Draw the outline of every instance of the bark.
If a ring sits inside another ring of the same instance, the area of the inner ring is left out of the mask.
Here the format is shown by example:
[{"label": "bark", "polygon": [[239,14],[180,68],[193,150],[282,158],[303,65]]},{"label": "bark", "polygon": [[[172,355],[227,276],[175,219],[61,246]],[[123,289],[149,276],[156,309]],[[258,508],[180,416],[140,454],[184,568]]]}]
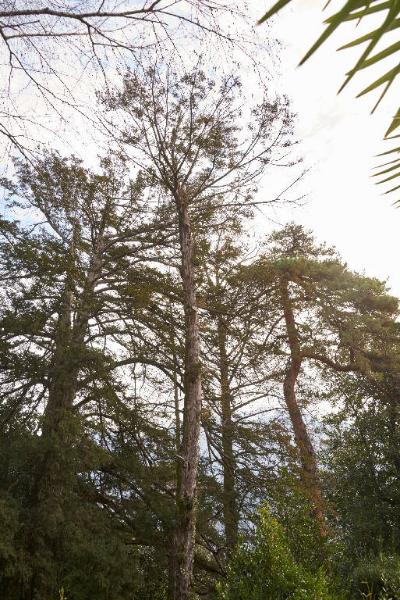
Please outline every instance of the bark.
[{"label": "bark", "polygon": [[[43,451],[43,456],[37,472],[32,496],[33,524],[31,548],[32,555],[39,554],[43,545],[49,550],[56,561],[63,561],[63,541],[60,532],[64,517],[64,507],[74,475],[70,452],[74,445],[76,434],[75,416],[73,412],[73,403],[75,399],[85,337],[91,314],[97,277],[100,273],[102,264],[101,253],[102,249],[99,245],[91,261],[80,303],[76,311],[75,321],[72,323],[73,309],[73,288],[71,278],[67,278],[55,336],[55,347],[50,375],[49,395],[44,414],[41,440]],[[50,578],[39,568],[34,571],[32,582],[32,597],[39,597],[43,600],[52,600],[55,592]]]},{"label": "bark", "polygon": [[326,536],[326,520],[315,452],[296,398],[296,384],[303,360],[297,328],[287,280],[283,279],[280,282],[280,296],[283,309],[290,352],[290,356],[283,385],[284,396],[291,421],[300,458],[302,469],[301,475],[304,487],[313,508],[313,512],[318,523],[321,536]]},{"label": "bark", "polygon": [[101,272],[102,264],[102,239],[96,249],[89,267],[80,303],[76,311],[74,323],[72,323],[72,300],[73,296],[72,285],[67,283],[65,293],[65,300],[60,315],[56,333],[55,347],[49,392],[49,396],[45,412],[43,434],[45,435],[48,429],[52,429],[60,418],[56,415],[60,412],[71,411],[76,393],[79,372],[81,365],[81,356],[86,333],[93,308],[94,294],[96,282]]},{"label": "bark", "polygon": [[[176,462],[176,498],[179,498],[181,485],[181,464],[179,459],[181,448],[181,427],[180,402],[178,380],[178,366],[179,366],[174,332],[171,330],[171,345],[173,365],[173,375],[174,397],[175,427],[175,445],[177,457]],[[171,309],[171,318],[172,316],[172,307]]]},{"label": "bark", "polygon": [[176,196],[179,221],[179,227],[181,258],[181,275],[182,279],[185,325],[184,403],[181,450],[179,459],[181,464],[180,485],[179,494],[177,500],[177,509],[175,533],[175,544],[176,562],[174,600],[188,600],[190,591],[193,566],[196,518],[196,489],[199,454],[199,443],[202,391],[201,384],[200,338],[196,294],[193,239],[188,208],[185,196],[181,193]]},{"label": "bark", "polygon": [[221,397],[222,431],[222,449],[223,479],[223,503],[225,530],[225,537],[228,554],[232,551],[236,545],[238,538],[238,516],[235,477],[236,466],[233,448],[234,434],[232,416],[232,397],[229,382],[229,378],[228,361],[226,343],[226,326],[222,317],[218,316],[217,326],[218,330],[219,364]]},{"label": "bark", "polygon": [[[400,422],[400,399],[397,393],[391,392],[393,393],[389,393],[388,405],[389,417],[389,429],[392,440],[390,447],[391,452],[390,452],[396,471],[398,477],[400,477],[400,430],[399,426]],[[397,389],[398,387],[398,381],[394,380]]]},{"label": "bark", "polygon": [[[173,364],[174,407],[175,415],[175,438],[176,460],[176,490],[175,494],[176,506],[179,500],[181,491],[181,485],[182,465],[180,457],[181,447],[181,428],[180,405],[178,378],[178,359],[174,332],[171,330],[171,345]],[[172,531],[170,543],[170,550],[168,554],[168,600],[174,600],[175,596],[175,585],[177,565],[176,562],[176,550],[175,545],[174,532]],[[173,313],[171,307],[171,318]]]}]

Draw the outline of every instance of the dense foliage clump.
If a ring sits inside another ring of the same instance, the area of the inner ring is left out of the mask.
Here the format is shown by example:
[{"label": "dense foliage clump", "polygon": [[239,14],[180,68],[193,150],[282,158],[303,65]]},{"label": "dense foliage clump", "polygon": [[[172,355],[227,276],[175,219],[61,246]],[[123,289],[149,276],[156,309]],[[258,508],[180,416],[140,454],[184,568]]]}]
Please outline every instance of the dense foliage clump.
[{"label": "dense foliage clump", "polygon": [[231,561],[228,571],[226,583],[220,586],[218,597],[222,600],[273,600],[330,600],[326,578],[322,569],[313,572],[304,567],[301,563],[296,562],[290,549],[283,527],[271,514],[267,508],[263,508],[260,512],[257,529],[251,542],[239,547]]}]

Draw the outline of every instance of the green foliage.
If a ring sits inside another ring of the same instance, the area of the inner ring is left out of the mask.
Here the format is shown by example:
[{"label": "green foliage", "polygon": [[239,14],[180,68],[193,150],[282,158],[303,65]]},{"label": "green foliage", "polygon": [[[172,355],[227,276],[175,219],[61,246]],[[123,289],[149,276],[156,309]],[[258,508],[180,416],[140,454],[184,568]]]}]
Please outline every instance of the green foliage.
[{"label": "green foliage", "polygon": [[[372,14],[382,17],[380,26],[370,31],[366,34],[344,45],[341,49],[353,47],[363,43],[367,44],[354,66],[347,74],[346,79],[341,89],[361,70],[374,65],[385,58],[400,51],[399,43],[392,44],[378,53],[372,54],[386,32],[397,30],[400,26],[400,8],[396,0],[392,0],[383,3],[378,0],[346,0],[340,10],[325,20],[327,26],[325,30],[302,59],[300,64],[304,63],[337,29],[345,23],[353,21],[358,24],[360,20]],[[359,96],[369,92],[384,84],[385,88],[378,102],[379,103],[398,74],[400,69],[396,68],[388,71],[360,92]],[[292,0],[280,0],[259,20],[260,24],[267,20]],[[385,136],[393,132],[400,124],[399,113],[394,118]]]},{"label": "green foliage", "polygon": [[400,515],[399,476],[399,458],[400,453],[397,360],[398,352],[395,345],[390,348],[394,356],[383,363],[385,372],[380,372],[381,360],[374,367],[374,373],[365,377],[352,375],[339,378],[333,394],[340,401],[341,409],[336,414],[326,418],[325,442],[323,478],[329,504],[335,508],[335,520],[341,549],[333,558],[333,568],[337,582],[348,598],[398,598],[398,583],[400,543],[399,530]]},{"label": "green foliage", "polygon": [[351,594],[358,597],[373,600],[400,600],[400,556],[393,555],[391,556],[383,554],[376,558],[371,557],[358,564],[353,571],[351,575]]},{"label": "green foliage", "polygon": [[296,563],[300,565],[307,570],[314,571],[322,566],[327,556],[328,549],[325,542],[321,538],[318,525],[310,509],[310,503],[300,486],[297,474],[281,472],[277,490],[272,490],[270,503],[272,514],[283,527],[288,546]]},{"label": "green foliage", "polygon": [[[43,499],[39,509],[34,504],[34,487],[39,468],[43,463],[44,447],[26,431],[9,432],[3,435],[0,445],[0,484],[3,491],[0,500],[0,597],[9,600],[31,599],[32,581],[46,591],[45,599],[55,600],[63,588],[66,600],[85,600],[92,598],[103,600],[124,600],[128,597],[147,600],[164,599],[167,576],[167,557],[158,553],[154,547],[141,544],[131,526],[124,522],[124,515],[115,501],[115,488],[98,469],[109,462],[107,453],[85,438],[75,425],[75,440],[70,439],[70,444],[63,450],[53,445],[52,451],[57,454],[63,477],[55,493]],[[144,510],[138,517],[138,538],[147,527],[147,544],[151,538],[151,527],[153,531],[152,545],[156,543],[154,532],[156,527]],[[136,483],[146,475],[140,472],[140,465],[136,464]],[[125,463],[125,477],[132,466]],[[101,477],[102,483],[96,490],[96,484]],[[35,600],[42,600],[42,596],[35,594]],[[130,512],[135,515],[134,504]]]},{"label": "green foliage", "polygon": [[340,391],[336,390],[343,403],[343,408],[337,414],[326,419],[327,424],[324,457],[326,468],[324,475],[328,498],[340,516],[343,539],[347,548],[347,555],[354,557],[363,557],[367,562],[371,555],[382,553],[398,553],[400,549],[399,542],[400,496],[398,483],[399,471],[398,457],[400,452],[399,424],[400,420],[397,396],[397,384],[388,377],[374,381],[353,376],[340,377]]},{"label": "green foliage", "polygon": [[[44,224],[26,228],[15,221],[0,220],[0,270],[7,283],[2,293],[0,324],[0,597],[6,600],[54,600],[62,594],[68,600],[164,600],[170,595],[177,482],[179,478],[184,343],[181,290],[176,277],[176,236],[172,236],[171,206],[160,186],[154,186],[164,199],[153,212],[142,204],[143,182],[132,184],[121,175],[125,163],[98,175],[85,171],[80,163],[55,156],[34,170],[31,165],[19,166],[18,208],[23,210],[21,196],[43,216]],[[292,223],[267,239],[263,256],[250,262],[241,244],[240,211],[222,224],[229,232],[220,235],[217,246],[196,203],[196,262],[204,348],[202,424],[209,452],[202,447],[198,480],[198,511],[193,594],[210,599],[229,556],[233,556],[226,583],[219,586],[220,600],[327,600],[330,596],[323,568],[327,566],[342,576],[346,592],[354,570],[371,556],[399,554],[399,419],[397,397],[399,365],[397,303],[381,282],[351,272],[328,247],[316,244],[309,232]],[[331,529],[338,539],[334,552],[324,543],[299,476],[302,465],[285,416],[275,408],[287,366],[288,348],[278,284],[283,280],[288,285],[299,336],[299,352],[304,363],[298,383],[303,408],[315,399],[343,399],[343,409],[329,425],[324,489],[337,517]],[[388,595],[395,589],[394,571],[387,566],[379,580]],[[234,527],[238,522],[244,541],[235,554],[236,530],[227,543],[226,527],[230,517]],[[231,423],[221,415],[222,363]],[[252,529],[255,507],[266,500],[271,508],[261,511],[255,536]],[[201,151],[206,152],[223,142],[217,138]],[[223,477],[232,466],[229,489]],[[327,389],[333,380],[340,391]],[[309,384],[308,368],[316,381]]]},{"label": "green foliage", "polygon": [[259,521],[253,543],[240,546],[233,558],[228,570],[227,581],[218,587],[218,599],[223,600],[327,600],[331,598],[328,589],[326,578],[322,569],[313,572],[306,569],[296,562],[290,550],[289,545],[282,526],[271,514],[267,508],[263,508],[260,512]]}]

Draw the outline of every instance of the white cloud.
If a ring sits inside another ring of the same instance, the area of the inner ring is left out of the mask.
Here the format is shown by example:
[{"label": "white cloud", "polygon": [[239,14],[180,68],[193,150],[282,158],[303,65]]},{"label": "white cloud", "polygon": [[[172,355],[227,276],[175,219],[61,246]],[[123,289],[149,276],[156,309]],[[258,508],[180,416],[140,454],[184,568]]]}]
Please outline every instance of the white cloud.
[{"label": "white cloud", "polygon": [[400,295],[400,210],[391,206],[395,197],[382,196],[380,187],[375,185],[371,177],[373,166],[377,164],[375,154],[390,147],[388,142],[382,147],[381,139],[395,110],[398,96],[394,88],[389,97],[372,117],[369,113],[376,99],[371,95],[358,100],[354,97],[371,77],[355,82],[338,96],[337,91],[360,50],[336,52],[338,46],[361,35],[364,31],[351,25],[324,44],[316,54],[302,67],[297,68],[297,64],[321,31],[322,13],[319,4],[311,0],[296,0],[291,8],[284,10],[275,20],[272,31],[282,42],[280,85],[292,100],[293,108],[297,113],[297,132],[302,141],[302,152],[305,164],[313,167],[301,187],[309,192],[307,207],[279,214],[281,220],[293,219],[313,229],[318,238],[336,246],[350,267],[387,280],[394,293]]}]

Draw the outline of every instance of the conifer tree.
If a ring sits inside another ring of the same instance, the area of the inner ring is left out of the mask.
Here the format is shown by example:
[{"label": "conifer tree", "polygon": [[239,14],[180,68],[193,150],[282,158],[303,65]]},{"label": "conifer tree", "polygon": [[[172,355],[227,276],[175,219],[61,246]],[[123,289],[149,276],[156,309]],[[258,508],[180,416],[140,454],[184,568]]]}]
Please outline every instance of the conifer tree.
[{"label": "conifer tree", "polygon": [[[124,175],[125,166],[121,163],[117,166],[109,160],[103,162],[103,173],[96,175],[87,170],[75,159],[65,160],[54,154],[35,164],[18,163],[18,183],[12,191],[20,208],[27,203],[36,218],[32,225],[23,227],[16,222],[2,221],[2,254],[3,276],[9,287],[5,294],[1,324],[3,369],[1,383],[3,427],[10,427],[17,417],[44,407],[39,424],[41,432],[29,501],[30,511],[28,545],[32,560],[31,593],[43,598],[52,597],[57,593],[57,565],[62,564],[67,550],[64,543],[63,526],[71,494],[75,494],[77,482],[74,472],[82,460],[80,446],[86,447],[82,418],[93,424],[93,409],[102,422],[103,399],[116,399],[125,393],[115,374],[123,365],[156,360],[136,350],[146,344],[146,312],[150,309],[152,295],[163,289],[161,280],[153,269],[142,270],[144,261],[154,259],[154,251],[167,242],[167,235],[161,233],[152,214],[149,220],[139,217],[140,182],[130,182]],[[138,336],[134,355],[131,348],[127,359],[121,354],[136,332]]]},{"label": "conifer tree", "polygon": [[382,283],[350,272],[335,255],[333,249],[316,245],[310,235],[302,227],[291,224],[271,236],[269,249],[264,257],[248,268],[255,278],[273,291],[275,303],[279,306],[283,319],[282,339],[288,351],[283,387],[284,398],[292,425],[302,466],[302,479],[316,518],[319,523],[322,537],[326,536],[326,514],[318,472],[315,448],[296,396],[296,386],[302,369],[309,365],[326,368],[335,372],[365,372],[371,369],[371,361],[382,353],[383,347],[385,324],[396,315],[397,300],[388,295]]},{"label": "conifer tree", "polygon": [[[208,79],[200,69],[179,77],[171,71],[151,68],[140,74],[127,73],[122,90],[105,103],[125,122],[119,138],[133,164],[138,166],[150,187],[159,191],[163,203],[174,224],[180,250],[180,271],[185,324],[184,401],[179,484],[175,536],[176,561],[174,599],[184,600],[188,599],[193,565],[196,515],[196,486],[198,462],[202,394],[201,379],[201,347],[197,282],[195,225],[205,229],[215,228],[225,211],[249,202],[249,194],[268,163],[273,149],[287,144],[290,131],[290,116],[285,103],[264,101],[252,111],[252,118],[247,127],[238,127],[239,120],[243,115],[239,96],[240,83],[236,77],[226,77],[219,82]],[[116,120],[113,130],[119,126]]]}]

